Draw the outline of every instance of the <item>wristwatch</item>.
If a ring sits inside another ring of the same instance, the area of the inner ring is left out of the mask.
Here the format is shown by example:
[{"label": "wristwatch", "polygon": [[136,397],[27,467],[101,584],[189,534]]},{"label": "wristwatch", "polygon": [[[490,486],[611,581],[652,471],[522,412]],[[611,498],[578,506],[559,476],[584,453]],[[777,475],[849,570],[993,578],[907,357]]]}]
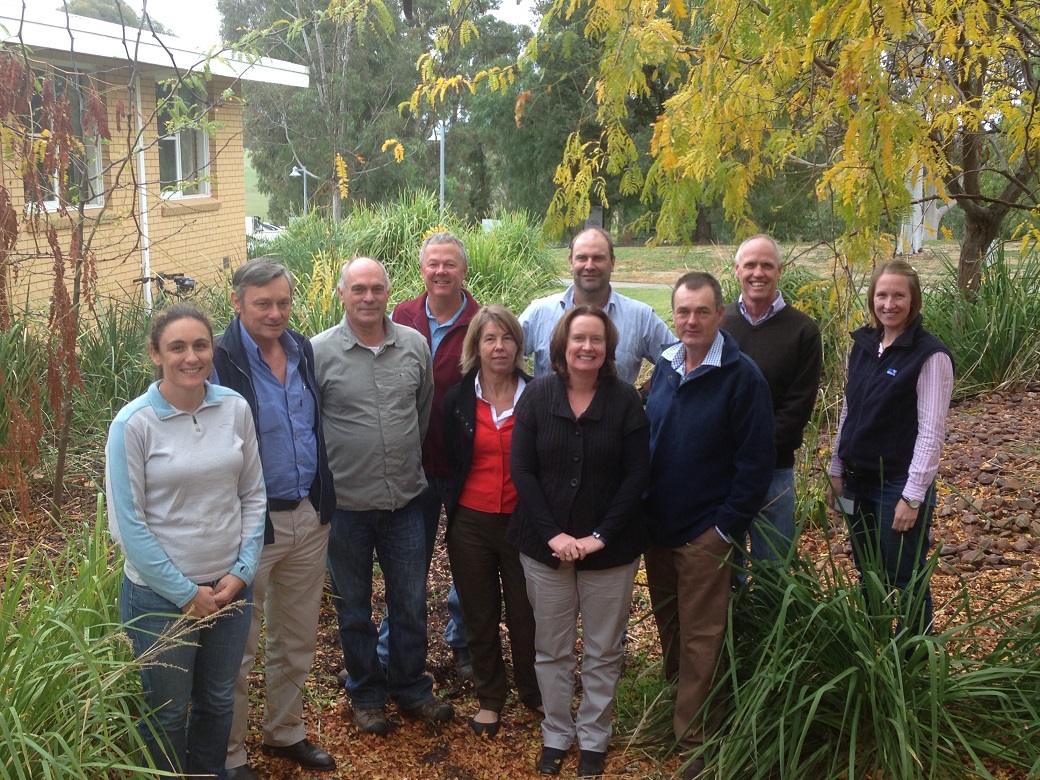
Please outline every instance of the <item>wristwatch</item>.
[{"label": "wristwatch", "polygon": [[922,504],[922,500],[911,500],[904,496],[901,496],[901,500],[909,506],[913,510],[919,510]]}]

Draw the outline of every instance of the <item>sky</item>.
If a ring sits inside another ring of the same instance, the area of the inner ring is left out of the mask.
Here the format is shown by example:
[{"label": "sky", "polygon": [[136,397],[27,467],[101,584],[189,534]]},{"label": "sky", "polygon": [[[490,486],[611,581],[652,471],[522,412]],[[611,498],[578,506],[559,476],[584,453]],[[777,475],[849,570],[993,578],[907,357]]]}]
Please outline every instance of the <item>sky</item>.
[{"label": "sky", "polygon": [[[187,41],[198,45],[203,48],[208,48],[219,43],[220,16],[214,0],[147,0],[148,12],[153,18]],[[531,17],[532,0],[524,0],[518,5],[516,0],[501,0],[502,8],[495,14],[513,24],[534,24]],[[144,4],[143,0],[128,0],[128,3],[140,12]]]}]

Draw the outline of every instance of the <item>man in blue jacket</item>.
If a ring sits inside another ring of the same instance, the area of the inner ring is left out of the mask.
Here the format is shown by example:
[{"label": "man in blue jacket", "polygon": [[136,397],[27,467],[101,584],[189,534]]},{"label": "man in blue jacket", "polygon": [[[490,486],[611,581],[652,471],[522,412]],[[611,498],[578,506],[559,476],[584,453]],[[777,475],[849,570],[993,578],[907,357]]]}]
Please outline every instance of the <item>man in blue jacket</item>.
[{"label": "man in blue jacket", "polygon": [[[731,586],[731,560],[735,544],[742,540],[759,509],[771,482],[775,458],[773,411],[768,385],[753,361],[741,352],[733,338],[719,328],[725,309],[720,284],[711,274],[690,271],[677,281],[672,296],[674,326],[680,342],[664,350],[654,369],[646,410],[651,424],[651,479],[644,503],[650,542],[645,558],[649,589],[664,654],[666,675],[679,681],[673,726],[677,741],[687,750],[697,750],[714,729],[718,718],[702,710],[713,689],[724,637]],[[695,778],[705,767],[700,755],[688,765],[683,778]]]},{"label": "man in blue jacket", "polygon": [[248,674],[252,668],[262,622],[266,617],[265,706],[262,747],[264,754],[286,758],[311,771],[332,771],[337,764],[332,756],[309,741],[303,719],[303,692],[315,651],[321,598],[324,584],[330,520],[335,507],[335,492],[327,458],[311,344],[303,335],[287,329],[293,292],[293,277],[285,267],[267,258],[255,258],[242,265],[234,274],[231,299],[236,315],[214,346],[214,380],[242,394],[253,412],[268,499],[264,546],[254,584],[255,603],[250,634],[236,687],[234,717],[226,762],[228,780],[258,780],[258,775],[249,765],[245,748],[248,720]]}]

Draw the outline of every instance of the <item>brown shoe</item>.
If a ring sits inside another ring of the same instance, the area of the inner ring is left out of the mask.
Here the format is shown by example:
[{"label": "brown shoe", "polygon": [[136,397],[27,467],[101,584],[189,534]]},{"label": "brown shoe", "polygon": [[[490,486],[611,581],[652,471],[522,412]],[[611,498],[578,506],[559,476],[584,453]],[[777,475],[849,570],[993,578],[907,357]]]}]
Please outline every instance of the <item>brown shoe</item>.
[{"label": "brown shoe", "polygon": [[389,732],[389,725],[385,713],[385,708],[381,707],[373,708],[363,708],[353,707],[353,718],[356,725],[363,733],[374,734],[380,736],[386,736]]},{"label": "brown shoe", "polygon": [[400,711],[405,717],[422,720],[430,724],[437,724],[450,722],[454,717],[454,710],[451,704],[435,698],[431,698],[414,707],[408,708],[401,707]]}]

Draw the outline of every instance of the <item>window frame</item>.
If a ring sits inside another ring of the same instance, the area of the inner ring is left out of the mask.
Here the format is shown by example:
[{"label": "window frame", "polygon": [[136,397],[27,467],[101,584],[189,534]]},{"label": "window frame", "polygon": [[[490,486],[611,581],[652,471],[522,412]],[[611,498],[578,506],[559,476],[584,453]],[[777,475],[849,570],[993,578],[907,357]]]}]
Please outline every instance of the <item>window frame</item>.
[{"label": "window frame", "polygon": [[[86,185],[92,196],[83,202],[84,208],[102,208],[105,204],[103,147],[101,136],[97,134],[87,134],[82,126],[84,97],[94,75],[88,71],[77,71],[67,72],[52,64],[33,67],[33,77],[42,84],[45,79],[53,84],[56,101],[65,96],[71,84],[75,84],[70,101],[71,119],[73,123],[76,143],[82,147],[82,157],[77,157],[65,172],[66,178],[75,175],[77,162],[82,159],[86,175]],[[63,209],[77,209],[80,202],[78,198],[69,196],[69,191],[76,185],[69,179],[63,185],[59,180],[59,172],[42,173],[42,161],[36,163],[38,172],[37,182],[41,191],[39,201],[30,191],[26,181],[24,187],[24,197],[27,203],[43,209],[47,213],[54,213]],[[26,131],[33,150],[43,134],[53,132],[53,124],[49,127],[42,127],[40,114],[43,110],[42,90],[34,90],[30,107],[30,114],[26,119]]]},{"label": "window frame", "polygon": [[[158,154],[160,197],[166,201],[191,199],[211,196],[210,174],[211,166],[209,135],[204,127],[184,127],[170,132],[170,122],[176,123],[179,115],[204,124],[210,109],[207,93],[199,94],[199,88],[183,83],[172,87],[168,82],[156,81],[155,87],[156,103],[155,115],[158,128],[156,146]],[[174,177],[164,176],[164,168],[169,165],[168,148],[173,154]],[[169,105],[175,90],[184,107]],[[191,156],[191,149],[187,147],[189,138],[194,144],[194,161],[186,158]]]}]

